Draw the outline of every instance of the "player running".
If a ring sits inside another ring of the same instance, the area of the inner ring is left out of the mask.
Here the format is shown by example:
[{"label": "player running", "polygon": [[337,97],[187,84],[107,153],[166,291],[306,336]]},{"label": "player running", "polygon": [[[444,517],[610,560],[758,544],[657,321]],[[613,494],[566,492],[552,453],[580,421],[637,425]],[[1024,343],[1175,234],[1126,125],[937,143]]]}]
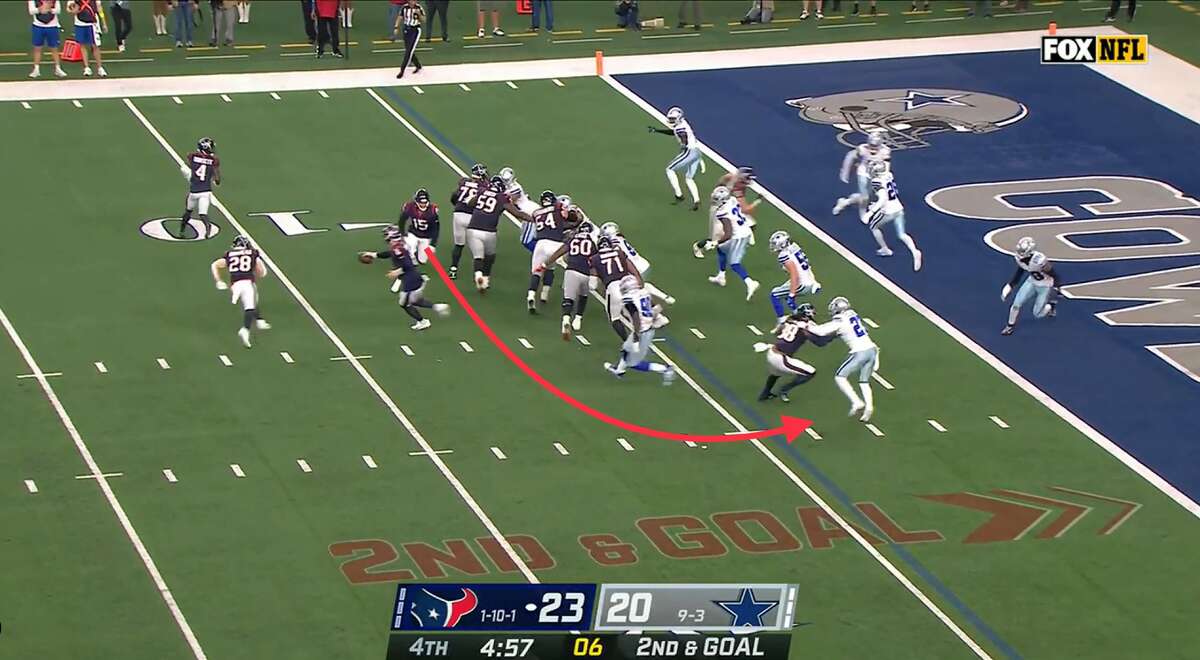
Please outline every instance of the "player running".
[{"label": "player running", "polygon": [[[527,213],[532,214],[539,208],[539,203],[529,198],[521,184],[516,180],[515,173],[511,167],[504,167],[497,174],[505,186],[505,192],[513,201],[516,206]],[[522,222],[520,234],[520,241],[528,250],[532,252],[537,241],[536,230],[531,222]]]},{"label": "player running", "polygon": [[856,176],[857,192],[847,197],[839,198],[833,210],[835,216],[852,203],[858,206],[860,220],[866,224],[867,209],[872,197],[868,168],[871,162],[890,162],[891,148],[883,143],[883,132],[877,128],[869,133],[867,143],[859,145],[846,154],[839,175],[840,180],[844,183],[849,183],[849,175],[853,167]]},{"label": "player running", "polygon": [[755,245],[754,229],[756,224],[753,214],[754,209],[762,202],[761,197],[753,202],[746,202],[746,192],[749,187],[756,179],[753,168],[748,166],[742,166],[735,171],[723,174],[718,181],[718,185],[728,188],[733,198],[737,200],[742,213],[751,231],[749,241],[749,245]]},{"label": "player running", "polygon": [[490,289],[490,275],[496,259],[497,235],[500,217],[506,210],[520,219],[528,221],[530,216],[518,208],[504,191],[505,187],[499,176],[494,176],[486,187],[479,191],[475,199],[475,204],[466,230],[466,240],[472,254],[474,266],[474,280],[477,290],[483,293]]},{"label": "player running", "polygon": [[400,285],[393,284],[392,290],[399,293],[398,301],[403,310],[415,321],[411,329],[418,331],[431,327],[429,319],[424,318],[419,308],[431,308],[442,317],[448,315],[450,310],[449,305],[442,303],[432,303],[424,298],[424,289],[426,280],[420,273],[415,259],[409,247],[404,233],[397,226],[390,226],[385,231],[385,239],[389,245],[388,249],[377,252],[363,252],[359,255],[368,263],[374,259],[389,258],[393,267],[385,276]]},{"label": "player running", "polygon": [[[774,344],[766,343],[757,343],[753,346],[757,352],[767,352],[766,359],[768,375],[758,400],[765,401],[778,397],[785,402],[790,402],[789,394],[792,389],[810,380],[816,371],[815,367],[794,357],[795,352],[808,340],[819,346],[826,344],[828,339],[821,341],[809,334],[808,328],[815,317],[815,310],[810,303],[802,303],[773,331],[777,338]],[[776,394],[773,389],[781,376],[793,376]]]},{"label": "player running", "polygon": [[221,185],[220,160],[215,155],[215,144],[212,138],[204,137],[197,142],[197,150],[187,154],[180,168],[183,176],[189,180],[189,192],[186,199],[185,210],[181,218],[179,237],[184,238],[194,210],[204,225],[204,239],[211,237],[211,224],[208,218],[208,213],[211,201],[213,185]]},{"label": "player running", "polygon": [[[210,269],[217,290],[230,290],[232,304],[242,303],[243,311],[243,327],[236,332],[246,348],[251,348],[251,325],[260,330],[267,330],[272,327],[266,320],[262,319],[258,309],[258,295],[256,281],[267,276],[267,269],[258,250],[252,246],[248,237],[239,235],[233,241],[230,249],[223,256],[211,262]],[[222,270],[227,270],[230,282],[226,283],[221,274]]]},{"label": "player running", "polygon": [[569,340],[573,329],[576,333],[581,330],[583,316],[591,289],[591,257],[596,253],[599,234],[598,229],[582,215],[578,226],[566,233],[567,242],[543,261],[534,266],[535,273],[564,257],[566,266],[562,286],[563,296],[561,305],[562,311],[561,331],[563,340]]},{"label": "player running", "polygon": [[560,252],[566,240],[566,232],[582,221],[582,213],[573,207],[570,197],[566,196],[556,197],[552,191],[546,190],[541,195],[541,207],[534,211],[528,225],[534,228],[534,245],[532,249],[530,285],[527,294],[527,309],[530,314],[536,314],[539,297],[538,292],[540,287],[540,304],[548,302],[550,290],[555,278],[554,264],[558,261],[549,257]]},{"label": "player running", "polygon": [[417,190],[412,199],[404,205],[399,217],[398,226],[405,234],[405,241],[418,264],[427,263],[426,247],[435,250],[440,231],[440,224],[437,205],[431,202],[428,191],[422,188]]},{"label": "player running", "polygon": [[[818,325],[809,325],[807,330],[813,337],[831,337],[836,334],[844,341],[850,353],[835,373],[835,383],[851,403],[849,416],[855,416],[861,412],[860,421],[868,422],[873,414],[873,395],[870,384],[871,375],[878,370],[879,354],[878,348],[870,338],[859,316],[850,306],[847,298],[839,296],[829,302],[828,309],[832,316],[831,321]],[[857,374],[862,398],[853,390],[848,379],[852,374]]]},{"label": "player running", "polygon": [[697,168],[702,175],[705,171],[705,165],[695,136],[689,124],[684,118],[684,114],[681,108],[674,106],[667,111],[666,122],[670,129],[663,129],[648,125],[649,132],[675,136],[680,145],[680,152],[667,166],[665,173],[674,193],[676,204],[684,200],[676,172],[684,172],[685,182],[693,200],[692,211],[698,210],[700,205],[698,189],[694,179]]},{"label": "player running", "polygon": [[912,256],[914,271],[920,271],[922,264],[922,253],[916,246],[911,236],[906,234],[904,208],[898,197],[898,192],[893,176],[885,161],[873,161],[868,167],[875,199],[868,209],[866,222],[879,247],[875,254],[885,257],[892,256],[893,252],[886,243],[881,228],[890,223],[894,226],[897,237],[909,250]]},{"label": "player running", "polygon": [[713,227],[713,241],[716,245],[717,252],[718,270],[716,275],[708,278],[710,282],[722,287],[726,286],[726,269],[732,269],[746,284],[746,300],[749,301],[760,286],[759,282],[751,278],[741,263],[752,237],[752,230],[749,221],[742,213],[739,202],[725,186],[718,186],[713,192],[711,198],[710,216]]},{"label": "player running", "polygon": [[451,197],[453,212],[452,237],[454,246],[452,252],[451,265],[447,273],[451,279],[457,279],[458,267],[466,242],[467,230],[475,206],[475,202],[481,190],[488,186],[488,174],[486,165],[477,162],[471,169],[471,175],[460,179]]},{"label": "player running", "polygon": [[1036,250],[1036,243],[1032,237],[1022,237],[1017,244],[1017,252],[1014,258],[1016,262],[1016,271],[1011,279],[1002,289],[1002,301],[1006,299],[1022,276],[1027,275],[1018,290],[1009,310],[1008,320],[1001,334],[1007,336],[1013,333],[1022,306],[1032,298],[1033,302],[1033,314],[1036,319],[1056,316],[1058,274],[1044,254]]},{"label": "player running", "polygon": [[769,237],[769,248],[776,256],[781,268],[788,273],[788,280],[772,289],[771,294],[771,301],[778,322],[782,323],[786,319],[784,305],[786,304],[789,310],[793,311],[797,310],[796,295],[816,295],[821,289],[820,283],[816,280],[806,256],[802,249],[790,239],[789,235],[783,231],[776,231]]},{"label": "player running", "polygon": [[647,280],[651,266],[650,262],[636,250],[632,244],[621,231],[618,224],[614,222],[607,222],[600,226],[600,235],[607,237],[618,247],[623,250],[640,275],[644,289],[653,297],[661,300],[668,305],[674,305],[675,298]]},{"label": "player running", "polygon": [[642,287],[638,279],[632,275],[625,275],[616,283],[620,292],[622,311],[633,329],[623,340],[619,359],[616,364],[605,362],[604,368],[618,378],[623,377],[629,367],[638,371],[658,373],[662,375],[662,382],[664,386],[672,384],[676,377],[675,369],[667,365],[646,360],[655,335],[657,310],[653,304],[650,296]]}]

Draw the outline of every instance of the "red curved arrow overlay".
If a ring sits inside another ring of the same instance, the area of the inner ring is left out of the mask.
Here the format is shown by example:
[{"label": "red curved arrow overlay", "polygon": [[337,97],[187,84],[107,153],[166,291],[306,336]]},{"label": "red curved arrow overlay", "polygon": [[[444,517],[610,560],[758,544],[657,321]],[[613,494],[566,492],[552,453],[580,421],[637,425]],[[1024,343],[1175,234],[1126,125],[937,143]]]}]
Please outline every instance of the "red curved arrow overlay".
[{"label": "red curved arrow overlay", "polygon": [[494,345],[524,373],[554,395],[573,407],[601,421],[633,433],[667,440],[706,443],[743,441],[779,435],[784,435],[789,443],[813,424],[810,420],[781,415],[781,425],[775,428],[730,434],[710,435],[696,435],[664,431],[626,422],[591,407],[568,394],[536,372],[499,338],[473,308],[450,278],[431,248],[426,248],[426,256],[459,304]]}]

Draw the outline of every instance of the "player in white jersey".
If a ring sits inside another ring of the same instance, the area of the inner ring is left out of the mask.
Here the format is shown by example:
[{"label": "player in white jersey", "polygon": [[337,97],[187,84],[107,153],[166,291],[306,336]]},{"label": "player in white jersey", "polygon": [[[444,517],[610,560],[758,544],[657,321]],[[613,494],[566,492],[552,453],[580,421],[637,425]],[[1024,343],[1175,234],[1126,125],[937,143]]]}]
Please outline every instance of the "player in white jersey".
[{"label": "player in white jersey", "polygon": [[914,271],[919,271],[922,266],[922,252],[917,248],[913,239],[906,231],[904,208],[898,197],[898,190],[893,176],[885,162],[876,160],[868,165],[873,196],[872,202],[868,209],[867,217],[863,220],[868,226],[879,247],[875,254],[885,257],[892,256],[893,252],[887,244],[881,228],[891,223],[895,229],[897,237],[910,251],[912,258]]},{"label": "player in white jersey", "polygon": [[[873,395],[870,384],[871,375],[878,370],[879,352],[858,315],[850,306],[847,298],[839,296],[830,301],[828,308],[832,316],[831,321],[817,325],[810,325],[807,329],[810,334],[821,337],[839,336],[847,346],[849,355],[835,373],[835,383],[851,403],[849,417],[861,413],[860,420],[867,423],[873,414]],[[850,375],[857,375],[862,398],[854,391],[849,382]]]},{"label": "player in white jersey", "polygon": [[675,303],[676,299],[652,283],[647,280],[651,266],[647,258],[637,251],[627,237],[624,236],[616,222],[606,222],[599,227],[599,235],[607,237],[624,252],[643,279],[643,288],[652,296],[671,306]]},{"label": "player in white jersey", "polygon": [[776,231],[769,237],[769,249],[776,254],[780,267],[788,273],[788,280],[772,289],[771,300],[777,319],[781,324],[786,317],[784,303],[792,311],[797,310],[796,295],[816,295],[821,289],[821,285],[816,279],[804,251],[783,231]]},{"label": "player in white jersey", "polygon": [[1017,267],[1012,279],[1002,288],[1002,300],[1006,300],[1015,285],[1025,276],[1009,309],[1008,321],[1002,331],[1002,335],[1012,335],[1022,306],[1032,298],[1033,302],[1033,314],[1035,318],[1054,317],[1056,313],[1058,276],[1053,267],[1044,254],[1036,250],[1036,242],[1030,237],[1022,237],[1017,244],[1017,253],[1014,257]]},{"label": "player in white jersey", "polygon": [[712,232],[711,241],[716,244],[718,267],[717,275],[707,278],[710,282],[722,287],[726,286],[726,269],[730,269],[742,279],[747,287],[746,300],[749,301],[760,286],[759,282],[751,278],[742,263],[744,256],[753,234],[748,218],[742,213],[739,201],[733,197],[730,190],[724,186],[717,186],[711,195],[710,218]]},{"label": "player in white jersey", "polygon": [[860,218],[864,223],[872,195],[870,183],[869,165],[873,162],[890,163],[891,148],[884,144],[882,131],[877,129],[868,133],[868,141],[849,151],[844,158],[839,177],[843,183],[849,183],[849,176],[852,168],[856,176],[857,192],[847,197],[839,198],[833,210],[835,215],[851,204],[857,204]]},{"label": "player in white jersey", "polygon": [[693,200],[692,211],[698,210],[700,202],[698,189],[694,179],[697,169],[703,174],[706,169],[696,138],[689,124],[684,118],[684,114],[681,108],[674,106],[666,112],[666,122],[670,129],[662,129],[648,125],[648,130],[653,133],[672,135],[680,142],[680,152],[667,166],[665,172],[674,193],[676,204],[684,200],[676,172],[684,172],[685,182]]},{"label": "player in white jersey", "polygon": [[628,368],[662,374],[663,385],[670,385],[675,379],[676,374],[673,368],[664,364],[646,360],[652,345],[656,328],[661,326],[655,321],[658,314],[649,294],[641,287],[636,277],[628,275],[620,280],[619,284],[625,320],[630,322],[632,330],[622,344],[619,361],[615,364],[605,361],[604,368],[618,378],[623,377]]},{"label": "player in white jersey", "polygon": [[[539,204],[528,196],[519,182],[515,179],[515,173],[511,167],[504,167],[497,173],[505,187],[505,192],[518,208],[530,215],[539,208]],[[536,243],[536,229],[531,221],[523,221],[521,226],[520,241],[531,253]]]}]

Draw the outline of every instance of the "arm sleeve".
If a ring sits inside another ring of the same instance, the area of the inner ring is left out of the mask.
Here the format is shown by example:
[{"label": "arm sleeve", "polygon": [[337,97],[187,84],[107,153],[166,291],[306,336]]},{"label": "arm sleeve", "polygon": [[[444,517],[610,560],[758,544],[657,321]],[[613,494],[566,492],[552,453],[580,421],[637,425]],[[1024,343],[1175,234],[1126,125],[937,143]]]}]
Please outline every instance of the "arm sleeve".
[{"label": "arm sleeve", "polygon": [[380,259],[384,259],[391,258],[392,254],[391,250],[382,250],[384,251],[375,252],[375,257]]},{"label": "arm sleeve", "polygon": [[654,128],[652,127],[653,132],[666,135],[674,135],[674,131],[669,129]]},{"label": "arm sleeve", "polygon": [[814,336],[814,344],[815,342],[815,338],[823,338],[827,337],[831,338],[838,332],[838,325],[836,321],[831,321],[823,324],[809,325],[808,332]]},{"label": "arm sleeve", "polygon": [[1021,268],[1017,267],[1014,274],[1008,283],[1008,286],[1015,287],[1020,279],[1022,275],[1023,271]]}]

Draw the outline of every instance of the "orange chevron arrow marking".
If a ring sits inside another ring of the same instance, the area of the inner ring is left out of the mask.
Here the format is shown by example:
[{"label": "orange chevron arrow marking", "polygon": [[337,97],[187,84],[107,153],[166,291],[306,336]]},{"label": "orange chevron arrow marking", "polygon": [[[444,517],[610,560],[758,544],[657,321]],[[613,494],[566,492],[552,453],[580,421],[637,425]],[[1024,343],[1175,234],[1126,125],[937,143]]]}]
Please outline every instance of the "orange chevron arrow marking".
[{"label": "orange chevron arrow marking", "polygon": [[1049,487],[1054,490],[1117,504],[1122,506],[1122,510],[1105,524],[1096,534],[1100,535],[1107,535],[1112,533],[1142,507],[1140,503],[1129,501],[1079,490],[1058,486]]},{"label": "orange chevron arrow marking", "polygon": [[1017,499],[1046,507],[1062,509],[1062,513],[1049,525],[1037,534],[1036,538],[1042,539],[1057,538],[1067,531],[1093,508],[1061,500],[1004,489],[997,489],[990,492],[1010,498]]},{"label": "orange chevron arrow marking", "polygon": [[1048,510],[970,493],[950,493],[938,495],[919,495],[923,499],[986,512],[992,514],[991,518],[967,535],[963,542],[968,544],[1018,540],[1047,514]]}]

